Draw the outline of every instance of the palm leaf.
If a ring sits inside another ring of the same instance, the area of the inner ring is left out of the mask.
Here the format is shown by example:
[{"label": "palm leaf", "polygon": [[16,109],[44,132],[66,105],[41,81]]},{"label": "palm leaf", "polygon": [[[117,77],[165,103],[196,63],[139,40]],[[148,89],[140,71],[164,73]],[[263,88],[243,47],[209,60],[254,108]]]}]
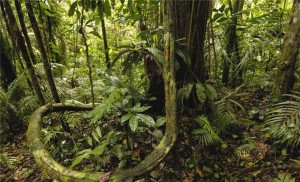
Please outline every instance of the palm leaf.
[{"label": "palm leaf", "polygon": [[291,99],[290,100],[279,103],[273,106],[270,110],[266,115],[266,121],[264,130],[267,130],[270,135],[271,138],[275,140],[276,143],[289,146],[292,147],[298,147],[300,142],[300,94],[299,92],[295,92],[292,94],[288,94],[284,95],[286,96]]}]

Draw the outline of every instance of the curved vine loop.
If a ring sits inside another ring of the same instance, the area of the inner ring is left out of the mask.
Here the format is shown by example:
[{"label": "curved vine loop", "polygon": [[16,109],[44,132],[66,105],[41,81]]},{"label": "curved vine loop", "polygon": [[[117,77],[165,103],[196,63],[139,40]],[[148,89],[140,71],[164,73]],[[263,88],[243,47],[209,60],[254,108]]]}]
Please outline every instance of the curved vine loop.
[{"label": "curved vine loop", "polygon": [[70,110],[75,111],[90,110],[93,108],[92,105],[81,105],[69,104],[58,103],[54,104],[48,104],[43,106],[38,109],[31,115],[29,125],[27,132],[27,138],[28,144],[37,163],[42,169],[44,173],[52,178],[62,181],[106,181],[110,179],[114,181],[122,181],[133,178],[137,176],[141,175],[150,170],[160,162],[172,147],[177,135],[172,134],[173,131],[167,129],[166,134],[158,145],[147,158],[135,167],[130,169],[118,169],[114,172],[105,173],[101,172],[82,172],[73,170],[65,167],[60,164],[53,159],[45,148],[42,142],[41,137],[41,125],[43,116],[50,112],[55,111],[59,111]]}]

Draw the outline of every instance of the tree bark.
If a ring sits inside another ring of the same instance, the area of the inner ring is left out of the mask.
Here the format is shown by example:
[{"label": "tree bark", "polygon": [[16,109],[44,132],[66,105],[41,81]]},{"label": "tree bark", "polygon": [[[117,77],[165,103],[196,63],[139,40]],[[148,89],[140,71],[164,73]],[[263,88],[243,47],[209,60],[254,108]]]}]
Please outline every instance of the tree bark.
[{"label": "tree bark", "polygon": [[106,33],[105,22],[104,17],[101,21],[102,33],[103,37],[104,49],[106,64],[107,71],[110,71],[111,65],[110,66],[109,50],[107,39]]},{"label": "tree bark", "polygon": [[33,51],[30,39],[28,35],[27,29],[25,24],[24,17],[22,11],[20,0],[15,0],[16,11],[17,11],[18,16],[20,24],[26,44],[27,44],[28,51],[29,53],[33,64],[36,64],[37,63],[36,58]]},{"label": "tree bark", "polygon": [[226,31],[226,51],[228,58],[228,59],[224,58],[223,64],[223,68],[222,81],[225,85],[228,85],[230,72],[231,62],[235,65],[232,66],[233,74],[232,80],[234,85],[237,85],[241,83],[242,77],[241,79],[242,72],[241,68],[234,73],[237,68],[237,66],[240,62],[240,57],[238,43],[238,38],[236,32],[236,27],[238,19],[237,13],[238,13],[243,6],[241,4],[245,1],[241,0],[236,0],[232,8],[232,5],[231,0],[229,0],[229,5],[231,12],[231,19]]},{"label": "tree bark", "polygon": [[[10,84],[17,78],[16,73],[14,69],[13,65],[11,61],[5,53],[5,51],[0,46],[0,55],[1,53],[0,60],[0,65],[1,71],[0,78],[2,87],[6,90],[7,90]],[[1,42],[1,37],[0,40]]]},{"label": "tree bark", "polygon": [[95,101],[94,94],[93,85],[92,70],[91,63],[89,55],[89,48],[88,46],[86,37],[85,37],[83,21],[84,19],[84,8],[82,7],[81,23],[80,27],[79,32],[82,36],[84,44],[85,44],[85,49],[87,64],[89,72],[89,80],[91,88],[92,105],[95,106]]},{"label": "tree bark", "polygon": [[[3,16],[4,22],[5,20],[6,28],[10,37],[12,41],[12,44],[16,54],[17,60],[18,60],[22,70],[25,70],[25,68],[24,66],[21,58],[19,52],[20,51],[18,46],[16,42],[17,42],[15,36],[13,32],[12,27],[9,26],[9,24],[5,11],[3,3],[0,4]],[[26,80],[28,84],[28,85],[34,95],[34,91],[31,83],[28,77],[30,77],[29,75],[27,78],[26,76]],[[14,70],[17,75],[17,70],[15,65]],[[29,72],[25,71],[25,74],[28,75],[28,73]],[[8,58],[11,59],[13,58]],[[16,63],[11,63],[14,64]]]},{"label": "tree bark", "polygon": [[45,48],[43,42],[42,37],[39,30],[37,22],[35,18],[32,6],[30,1],[26,1],[25,3],[30,21],[36,38],[42,56],[44,69],[47,77],[47,80],[49,84],[52,96],[55,102],[59,104],[60,100],[55,84],[51,69],[51,66],[49,62]]},{"label": "tree bark", "polygon": [[[13,30],[18,44],[23,56],[23,60],[24,59],[31,78],[33,87],[41,104],[45,104],[45,100],[43,96],[42,92],[37,79],[32,63],[27,51],[24,39],[20,31],[14,15],[9,1],[0,1],[1,5],[3,2],[3,6],[4,6],[7,13],[10,27],[15,27]],[[11,38],[14,39],[14,37]]]},{"label": "tree bark", "polygon": [[196,1],[183,0],[181,1],[176,1],[175,8],[176,24],[176,35],[178,39],[186,39],[182,42],[188,46],[180,46],[179,48],[187,53],[191,60],[190,66],[182,60],[180,62],[179,60],[180,68],[177,72],[177,81],[181,84],[184,82],[200,82],[204,83],[206,81],[207,77],[204,58],[204,44],[206,32],[206,28],[209,15],[210,0]]},{"label": "tree bark", "polygon": [[280,98],[282,94],[286,94],[290,93],[293,88],[296,79],[295,76],[297,57],[299,52],[300,44],[300,1],[296,0],[294,0],[293,11],[293,13],[290,19],[287,32],[284,38],[284,40],[281,53],[277,67],[277,76],[276,81],[275,92],[278,98]]}]

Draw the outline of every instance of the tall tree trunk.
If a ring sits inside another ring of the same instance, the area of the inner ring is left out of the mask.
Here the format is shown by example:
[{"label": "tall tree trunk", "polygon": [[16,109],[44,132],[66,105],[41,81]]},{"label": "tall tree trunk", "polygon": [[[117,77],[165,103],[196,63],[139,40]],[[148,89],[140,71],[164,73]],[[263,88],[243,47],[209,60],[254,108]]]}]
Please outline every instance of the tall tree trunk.
[{"label": "tall tree trunk", "polygon": [[[9,26],[9,24],[5,11],[3,4],[1,4],[0,3],[3,16],[4,21],[6,25],[6,28],[10,37],[11,37],[13,47],[15,51],[17,59],[19,62],[20,66],[22,70],[25,70],[25,68],[21,58],[20,53],[19,55],[20,50],[16,42],[16,39],[12,29],[13,28]],[[28,77],[30,77],[29,75],[27,78],[26,76],[26,80],[28,84],[28,85],[34,95],[34,90],[32,86],[31,82]],[[16,64],[12,62],[12,65],[13,63],[15,67],[14,68],[15,73],[17,74]],[[25,73],[27,75],[29,74],[26,70]],[[8,58],[11,59],[12,61],[12,58]]]},{"label": "tall tree trunk", "polygon": [[[242,75],[243,77],[243,70],[244,68],[240,66],[237,66],[240,64],[241,60],[239,44],[238,37],[236,31],[235,29],[236,39],[234,45],[234,52],[235,56],[234,57],[233,73],[233,75],[234,73],[232,81],[233,82],[233,86],[236,87],[242,84],[243,80]],[[237,18],[238,19],[239,17],[242,18],[242,14],[237,15],[237,13],[241,12],[243,9],[244,4],[244,0],[236,0],[234,7],[234,10],[238,9],[237,10],[235,13],[235,15]],[[235,28],[236,30],[236,27]]]},{"label": "tall tree trunk", "polygon": [[[7,13],[10,27],[14,27],[13,31],[18,43],[20,49],[22,53],[24,59],[32,81],[32,84],[36,94],[37,94],[39,101],[41,104],[45,104],[45,100],[42,94],[42,92],[37,79],[32,63],[28,54],[24,39],[20,31],[14,15],[9,1],[0,1],[1,5],[3,2],[3,6],[4,6]],[[14,37],[11,38],[14,39]]]},{"label": "tall tree trunk", "polygon": [[281,53],[277,67],[277,76],[276,81],[275,92],[278,98],[280,98],[282,94],[286,94],[290,92],[293,88],[296,79],[294,74],[295,74],[297,58],[299,52],[300,44],[300,1],[298,0],[294,0],[293,11],[293,13],[290,19],[287,32],[284,38],[284,40]]},{"label": "tall tree trunk", "polygon": [[[47,25],[49,42],[53,43],[56,47],[57,45],[57,44],[54,37],[53,28],[52,21],[50,16],[47,16]],[[48,46],[49,51],[48,51],[50,55],[50,58],[54,58],[56,63],[61,63],[62,61],[61,62],[61,57],[59,53],[55,52],[54,52],[52,48]]]},{"label": "tall tree trunk", "polygon": [[[176,73],[177,84],[177,88],[179,89],[190,83],[194,84],[198,82],[199,83],[203,83],[207,80],[208,76],[206,67],[206,63],[204,59],[204,45],[208,19],[211,5],[210,4],[210,0],[195,1],[185,0],[175,1],[175,28],[177,40],[181,40],[176,48],[177,52],[179,50],[186,54],[185,59],[177,55],[177,59],[179,64],[179,68]],[[204,109],[203,104],[198,101],[196,93],[196,89],[192,89],[188,99],[187,99],[182,102],[185,108],[189,108],[193,110],[200,110]]]},{"label": "tall tree trunk", "polygon": [[110,71],[111,65],[110,66],[109,50],[107,39],[106,33],[105,22],[104,17],[101,21],[102,32],[103,38],[104,47],[105,55],[106,65],[107,71]]},{"label": "tall tree trunk", "polygon": [[229,81],[230,67],[232,61],[233,65],[233,79],[234,85],[238,84],[240,83],[242,78],[241,79],[242,72],[241,68],[235,73],[237,66],[240,62],[240,57],[238,43],[238,38],[236,32],[236,27],[238,19],[237,13],[239,12],[240,8],[242,8],[243,0],[235,0],[233,7],[232,6],[231,0],[228,0],[231,14],[231,19],[226,31],[226,51],[228,58],[224,58],[223,64],[223,68],[222,81],[225,85],[227,85]]},{"label": "tall tree trunk", "polygon": [[83,23],[84,17],[83,13],[84,15],[84,8],[82,7],[81,24],[79,29],[79,33],[82,35],[83,41],[85,45],[85,49],[87,64],[89,72],[89,79],[91,90],[92,104],[94,108],[95,104],[95,101],[93,87],[92,70],[91,63],[89,55],[89,48],[87,43],[87,39],[86,39],[83,26],[84,26]]},{"label": "tall tree trunk", "polygon": [[30,39],[28,35],[27,29],[25,23],[21,5],[20,0],[15,0],[16,11],[17,11],[18,16],[20,24],[25,40],[31,59],[34,65],[35,64],[37,63],[36,58],[33,51]]},{"label": "tall tree trunk", "polygon": [[204,83],[207,78],[205,66],[204,55],[204,45],[206,30],[207,22],[209,15],[210,0],[196,1],[183,0],[181,1],[176,1],[175,5],[176,21],[176,35],[178,39],[185,39],[183,43],[188,46],[181,46],[180,49],[186,52],[189,56],[192,64],[188,65],[182,60],[179,62],[180,68],[177,73],[177,77],[179,84],[183,84],[183,82],[196,82],[198,81]]},{"label": "tall tree trunk", "polygon": [[[0,60],[0,72],[1,70],[0,78],[2,87],[6,90],[7,90],[9,86],[17,77],[16,78],[16,73],[14,68],[12,62],[5,53],[1,46],[0,48],[0,55],[1,53]],[[0,40],[1,42],[1,37]]]},{"label": "tall tree trunk", "polygon": [[32,6],[30,1],[26,1],[25,3],[28,13],[29,18],[34,32],[35,36],[37,40],[38,45],[42,56],[44,69],[46,74],[47,78],[50,88],[52,96],[55,102],[59,104],[60,100],[55,84],[51,69],[51,66],[48,59],[43,42],[42,37],[39,30],[37,22],[35,18]]}]

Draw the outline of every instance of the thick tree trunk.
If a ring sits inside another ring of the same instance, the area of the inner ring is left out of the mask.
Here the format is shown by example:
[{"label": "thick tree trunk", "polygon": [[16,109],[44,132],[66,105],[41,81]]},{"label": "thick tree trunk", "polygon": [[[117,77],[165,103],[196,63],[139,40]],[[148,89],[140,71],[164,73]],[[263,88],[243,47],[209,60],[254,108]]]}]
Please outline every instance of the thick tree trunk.
[{"label": "thick tree trunk", "polygon": [[[45,101],[40,87],[30,58],[28,54],[24,39],[20,31],[14,15],[9,1],[0,1],[1,5],[3,2],[3,6],[4,6],[8,16],[9,24],[12,27],[14,27],[13,31],[18,43],[20,49],[22,53],[24,59],[32,81],[32,83],[34,90],[38,97],[39,101],[41,104],[45,104]],[[11,38],[14,39],[14,37]]]},{"label": "thick tree trunk", "polygon": [[278,98],[280,98],[282,94],[286,94],[290,92],[293,88],[296,79],[294,74],[295,74],[297,58],[299,52],[300,44],[300,1],[296,0],[294,0],[293,11],[293,15],[291,16],[287,32],[284,38],[284,40],[281,53],[277,67],[277,77],[276,81],[275,92]]},{"label": "thick tree trunk", "polygon": [[186,39],[181,42],[187,45],[185,46],[181,46],[180,49],[186,52],[189,56],[191,60],[190,66],[182,60],[179,60],[180,68],[177,72],[177,80],[181,85],[185,82],[200,82],[204,83],[207,78],[205,66],[204,55],[204,44],[206,32],[207,21],[209,16],[210,4],[210,0],[196,1],[183,0],[181,1],[176,1],[175,9],[176,17],[176,35],[178,39]]},{"label": "thick tree trunk", "polygon": [[29,18],[34,32],[35,36],[37,40],[38,45],[42,56],[44,69],[47,77],[47,80],[49,84],[52,96],[55,102],[59,104],[60,100],[55,84],[51,69],[51,64],[50,66],[49,60],[47,56],[43,42],[42,37],[39,30],[37,22],[35,18],[32,6],[30,1],[26,1],[25,3],[28,13]]}]

